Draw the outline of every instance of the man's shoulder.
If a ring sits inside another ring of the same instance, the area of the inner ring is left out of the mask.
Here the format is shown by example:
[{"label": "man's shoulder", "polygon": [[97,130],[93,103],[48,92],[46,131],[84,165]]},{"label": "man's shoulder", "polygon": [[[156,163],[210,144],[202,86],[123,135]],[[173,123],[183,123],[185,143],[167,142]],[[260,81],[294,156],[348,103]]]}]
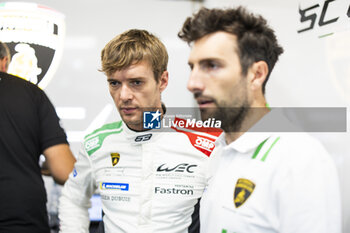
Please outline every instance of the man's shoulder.
[{"label": "man's shoulder", "polygon": [[18,85],[24,87],[36,89],[40,91],[42,91],[41,89],[34,84],[27,80],[18,76],[17,76],[3,72],[0,72],[0,77],[3,81],[4,80],[9,83],[14,85]]},{"label": "man's shoulder", "polygon": [[301,149],[299,150],[306,149],[311,149],[317,147],[321,148],[322,147],[323,147],[321,143],[318,139],[311,135],[307,133],[303,132],[298,132],[296,133],[282,133],[280,134],[280,138],[283,139],[284,145],[289,147],[290,149],[294,148],[295,149]]},{"label": "man's shoulder", "polygon": [[327,161],[332,158],[327,151],[324,146],[318,139],[311,135],[307,133],[284,133],[279,136],[280,138],[278,145],[276,145],[276,149],[278,149],[281,154],[285,156],[288,161],[294,161],[297,163],[302,161],[305,162],[310,161],[308,162],[317,161]]},{"label": "man's shoulder", "polygon": [[[180,127],[172,126],[170,130],[171,134],[174,135],[172,139],[175,140],[175,138],[177,138],[175,143],[183,143],[183,140],[188,142],[187,143],[182,145],[182,146],[189,145],[190,148],[193,148],[203,153],[207,156],[210,157],[211,154],[215,147],[215,142],[222,132],[222,130],[217,128],[202,128],[187,126]],[[178,117],[175,121],[180,119]]]},{"label": "man's shoulder", "polygon": [[102,145],[104,141],[108,136],[113,135],[119,134],[123,131],[122,122],[123,121],[119,121],[115,122],[106,124],[90,133],[85,136],[83,141],[84,147],[87,153],[90,155],[99,149]]},{"label": "man's shoulder", "polygon": [[115,133],[116,130],[122,130],[122,121],[118,121],[116,122],[108,123],[96,129],[92,132],[88,134],[84,137],[84,140],[86,140],[92,137],[97,136],[102,134]]}]

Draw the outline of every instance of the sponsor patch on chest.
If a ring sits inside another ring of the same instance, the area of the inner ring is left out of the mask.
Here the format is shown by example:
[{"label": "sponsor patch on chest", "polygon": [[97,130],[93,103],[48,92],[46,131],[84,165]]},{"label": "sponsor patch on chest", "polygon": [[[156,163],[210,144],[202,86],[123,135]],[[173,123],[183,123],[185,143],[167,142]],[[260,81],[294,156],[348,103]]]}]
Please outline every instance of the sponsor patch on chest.
[{"label": "sponsor patch on chest", "polygon": [[244,204],[249,197],[250,197],[254,190],[255,186],[255,184],[251,181],[247,179],[241,178],[239,179],[238,179],[234,190],[234,194],[233,201],[236,207],[237,208]]},{"label": "sponsor patch on chest", "polygon": [[102,190],[106,190],[110,189],[111,190],[115,190],[128,191],[129,189],[129,184],[127,183],[118,183],[104,182],[100,182],[100,189]]}]

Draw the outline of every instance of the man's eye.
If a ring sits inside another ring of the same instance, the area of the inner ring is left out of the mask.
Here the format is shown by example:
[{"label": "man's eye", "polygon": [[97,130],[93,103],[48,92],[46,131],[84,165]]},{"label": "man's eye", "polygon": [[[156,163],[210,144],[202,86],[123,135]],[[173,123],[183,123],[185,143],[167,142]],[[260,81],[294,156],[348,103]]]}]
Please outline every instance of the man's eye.
[{"label": "man's eye", "polygon": [[136,81],[132,81],[132,85],[133,85],[137,86],[142,84],[142,82],[138,80],[134,80]]},{"label": "man's eye", "polygon": [[210,69],[217,69],[219,67],[217,63],[213,62],[207,62],[206,67]]},{"label": "man's eye", "polygon": [[210,71],[218,69],[220,67],[218,63],[213,61],[206,61],[201,64],[201,69],[205,71]]},{"label": "man's eye", "polygon": [[110,80],[109,85],[114,87],[119,85],[120,83],[117,81],[111,81]]}]

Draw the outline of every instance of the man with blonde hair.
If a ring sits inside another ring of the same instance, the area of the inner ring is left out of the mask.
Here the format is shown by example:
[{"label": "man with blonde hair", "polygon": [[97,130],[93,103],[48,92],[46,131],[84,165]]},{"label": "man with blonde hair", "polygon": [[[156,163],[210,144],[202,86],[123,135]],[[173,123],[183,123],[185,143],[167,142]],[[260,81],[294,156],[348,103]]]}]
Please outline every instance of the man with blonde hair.
[{"label": "man with blonde hair", "polygon": [[[110,93],[123,121],[107,124],[86,136],[74,170],[64,188],[60,202],[59,215],[61,222],[61,232],[88,232],[89,220],[88,214],[89,200],[93,193],[98,189],[102,200],[104,230],[111,233],[124,232],[199,232],[198,211],[197,207],[205,185],[205,164],[211,151],[203,151],[194,145],[190,138],[200,137],[195,133],[180,133],[173,129],[168,132],[160,132],[155,129],[147,130],[143,124],[143,114],[152,112],[152,120],[163,117],[166,110],[161,101],[161,94],[168,85],[168,73],[167,69],[168,55],[165,47],[158,38],[144,30],[133,29],[125,32],[112,39],[104,48],[101,53],[102,71],[106,74]],[[202,138],[206,133],[200,132]]]}]

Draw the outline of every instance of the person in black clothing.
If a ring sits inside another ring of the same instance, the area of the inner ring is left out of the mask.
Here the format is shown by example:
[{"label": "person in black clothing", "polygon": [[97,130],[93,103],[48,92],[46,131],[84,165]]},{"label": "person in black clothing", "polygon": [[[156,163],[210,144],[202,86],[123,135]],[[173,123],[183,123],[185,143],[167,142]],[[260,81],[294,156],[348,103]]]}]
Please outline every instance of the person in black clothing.
[{"label": "person in black clothing", "polygon": [[62,184],[67,180],[69,174],[73,169],[75,159],[69,147],[64,130],[60,126],[58,117],[52,104],[44,92],[35,85],[23,79],[6,73],[10,59],[9,51],[6,45],[0,42],[0,163],[0,233],[49,233],[48,219],[46,207],[46,194],[39,164],[39,158],[42,153],[45,156],[51,175],[57,183]]}]

